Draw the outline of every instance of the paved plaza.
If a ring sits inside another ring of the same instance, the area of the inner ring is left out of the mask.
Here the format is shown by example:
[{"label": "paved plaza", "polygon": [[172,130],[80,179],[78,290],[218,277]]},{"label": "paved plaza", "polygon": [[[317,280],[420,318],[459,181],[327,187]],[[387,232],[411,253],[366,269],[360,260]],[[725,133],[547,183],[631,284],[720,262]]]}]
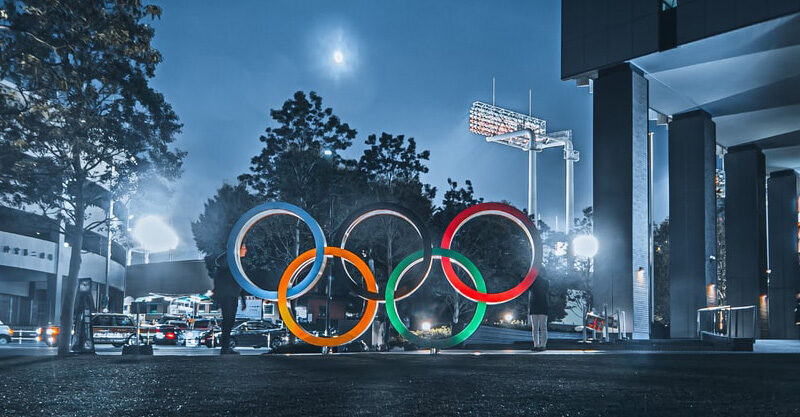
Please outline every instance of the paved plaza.
[{"label": "paved plaza", "polygon": [[480,352],[459,351],[435,355],[421,353],[411,354],[278,355],[121,357],[99,355],[61,359],[43,356],[0,356],[0,415],[126,416],[211,415],[548,415],[592,416],[597,415],[776,415],[797,416],[800,412],[800,355],[744,353],[665,353],[555,352],[540,354],[525,352]]}]

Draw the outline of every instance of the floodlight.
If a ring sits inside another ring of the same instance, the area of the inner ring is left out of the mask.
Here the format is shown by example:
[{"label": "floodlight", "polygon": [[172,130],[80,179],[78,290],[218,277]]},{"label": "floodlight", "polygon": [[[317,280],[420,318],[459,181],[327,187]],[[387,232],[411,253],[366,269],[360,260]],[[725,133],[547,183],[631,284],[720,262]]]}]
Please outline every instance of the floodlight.
[{"label": "floodlight", "polygon": [[140,244],[142,248],[150,252],[163,252],[175,249],[178,245],[179,240],[177,235],[173,229],[160,217],[155,215],[149,215],[140,219],[136,224],[133,231],[133,236]]},{"label": "floodlight", "polygon": [[591,235],[581,235],[574,238],[573,243],[573,249],[574,253],[578,256],[590,258],[596,255],[599,247],[597,239]]}]

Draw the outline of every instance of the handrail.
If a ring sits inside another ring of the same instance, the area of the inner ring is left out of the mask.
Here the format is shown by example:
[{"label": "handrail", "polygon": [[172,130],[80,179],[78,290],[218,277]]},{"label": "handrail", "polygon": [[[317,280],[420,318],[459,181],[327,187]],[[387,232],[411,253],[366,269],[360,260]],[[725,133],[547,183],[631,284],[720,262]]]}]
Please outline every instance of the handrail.
[{"label": "handrail", "polygon": [[729,310],[733,310],[731,311],[742,310],[755,309],[755,305],[747,306],[737,306],[739,307],[724,305],[726,306],[715,306],[698,309],[698,311],[706,311]]},{"label": "handrail", "polygon": [[[740,314],[752,309],[752,338],[756,338],[756,329],[757,325],[756,314],[756,305],[744,306],[734,306],[726,305],[724,306],[715,306],[697,309],[696,323],[697,325],[697,334],[698,338],[702,338],[703,333],[712,336],[716,336],[725,337],[729,340],[733,338],[741,338],[739,332]],[[711,331],[703,330],[701,316],[704,313],[713,313],[712,318],[712,326]]]}]

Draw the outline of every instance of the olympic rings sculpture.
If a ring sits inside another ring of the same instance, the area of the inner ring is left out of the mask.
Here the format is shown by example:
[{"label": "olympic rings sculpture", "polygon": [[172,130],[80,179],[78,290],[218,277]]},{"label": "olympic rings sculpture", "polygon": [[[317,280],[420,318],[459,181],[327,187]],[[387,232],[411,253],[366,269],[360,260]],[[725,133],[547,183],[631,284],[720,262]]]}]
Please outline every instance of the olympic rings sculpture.
[{"label": "olympic rings sculpture", "polygon": [[[278,303],[279,313],[288,330],[301,340],[316,346],[339,346],[350,342],[361,336],[373,322],[379,303],[385,303],[389,321],[402,337],[423,348],[448,348],[463,342],[477,330],[485,314],[487,304],[497,304],[510,301],[524,293],[535,281],[542,260],[541,241],[536,227],[526,215],[515,208],[502,203],[483,203],[472,206],[459,213],[447,227],[439,247],[432,247],[430,233],[414,212],[396,204],[383,202],[367,205],[352,212],[344,221],[336,234],[339,247],[328,246],[322,228],[314,218],[301,208],[285,202],[267,202],[253,208],[240,217],[230,233],[227,244],[227,260],[234,279],[252,295]],[[521,228],[530,243],[531,259],[528,270],[520,283],[508,290],[497,293],[488,293],[484,278],[477,267],[465,256],[451,249],[456,234],[467,221],[486,215],[494,215],[508,219]],[[301,254],[289,264],[282,274],[277,291],[269,291],[258,286],[247,276],[237,255],[247,233],[260,221],[274,215],[290,215],[304,222],[311,230],[315,247]],[[398,315],[396,303],[414,293],[425,282],[431,271],[434,259],[439,259],[446,278],[455,291],[478,304],[473,317],[462,331],[445,339],[426,339],[410,331]],[[340,267],[348,278],[347,283],[353,293],[367,301],[362,317],[351,330],[340,335],[329,337],[311,335],[295,321],[289,307],[289,301],[297,298],[311,290],[325,271],[328,258],[341,258]],[[392,271],[384,291],[380,293],[373,273],[362,259],[345,248],[348,239],[356,227],[366,219],[381,215],[387,215],[399,218],[410,224],[421,238],[422,249],[407,256]],[[423,271],[406,286],[400,286],[400,282],[411,268],[421,263]],[[474,284],[474,289],[463,282],[455,273],[454,263],[469,275]],[[353,265],[361,274],[366,286],[362,288],[346,268],[346,263]],[[310,271],[300,279],[300,272],[310,265]]]}]

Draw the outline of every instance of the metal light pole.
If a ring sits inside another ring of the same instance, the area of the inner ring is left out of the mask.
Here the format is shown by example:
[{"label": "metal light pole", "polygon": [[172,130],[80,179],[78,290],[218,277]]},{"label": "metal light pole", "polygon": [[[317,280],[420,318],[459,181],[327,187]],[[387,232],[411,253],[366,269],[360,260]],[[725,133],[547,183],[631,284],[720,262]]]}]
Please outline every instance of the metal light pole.
[{"label": "metal light pole", "polygon": [[114,201],[109,193],[109,210],[107,214],[106,237],[107,238],[106,245],[105,270],[105,295],[104,302],[106,308],[110,307],[109,290],[109,280],[111,264],[112,236],[112,224],[114,217],[113,213]]},{"label": "metal light pole", "polygon": [[538,216],[537,197],[536,170],[536,154],[533,149],[529,149],[528,151],[528,202],[527,200],[528,215]]},{"label": "metal light pole", "polygon": [[[330,332],[331,299],[331,295],[333,276],[333,271],[334,267],[333,263],[331,263],[328,276],[326,291],[326,305],[325,328],[325,335],[326,337],[330,336],[329,332]],[[329,213],[329,217],[331,225],[330,230],[333,230],[333,202],[334,198],[331,196]]]},{"label": "metal light pole", "polygon": [[565,162],[565,232],[569,233],[574,215],[574,177],[573,173],[574,163],[580,159],[580,153],[573,148],[572,131],[568,130],[547,133],[545,120],[526,115],[477,101],[472,104],[470,111],[470,132],[484,136],[487,142],[497,143],[516,148],[528,152],[528,214],[538,217],[536,178],[536,153],[548,148],[557,147],[563,148],[563,158]]},{"label": "metal light pole", "polygon": [[[326,301],[325,324],[325,329],[324,333],[326,337],[330,336],[330,326],[331,304],[331,296],[334,267],[332,263],[330,266],[326,288]],[[333,206],[335,197],[332,193],[330,197],[329,214],[329,230],[334,230],[333,217]],[[332,149],[323,149],[323,157],[330,160],[332,164],[334,154]],[[323,353],[328,353],[327,348],[323,349]]]},{"label": "metal light pole", "polygon": [[[106,214],[106,239],[107,237],[106,246],[105,269],[105,291],[104,300],[98,300],[98,311],[102,311],[101,306],[104,301],[106,309],[110,306],[109,291],[109,280],[111,263],[112,237],[112,224],[114,217],[113,211],[114,209],[114,200],[111,188],[111,184],[109,184],[108,196],[109,204]],[[111,163],[111,177],[112,181],[115,173],[115,166]]]}]

